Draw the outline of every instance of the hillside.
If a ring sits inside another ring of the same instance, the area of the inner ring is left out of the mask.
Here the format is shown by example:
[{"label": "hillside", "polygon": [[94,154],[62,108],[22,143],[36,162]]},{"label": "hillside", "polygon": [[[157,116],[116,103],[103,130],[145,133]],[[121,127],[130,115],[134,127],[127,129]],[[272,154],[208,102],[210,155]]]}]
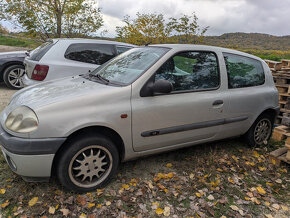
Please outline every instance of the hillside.
[{"label": "hillside", "polygon": [[290,50],[290,35],[284,36],[275,36],[266,34],[254,33],[226,33],[220,36],[205,36],[203,44],[234,48],[239,49],[247,49],[268,50],[276,50],[285,51]]}]

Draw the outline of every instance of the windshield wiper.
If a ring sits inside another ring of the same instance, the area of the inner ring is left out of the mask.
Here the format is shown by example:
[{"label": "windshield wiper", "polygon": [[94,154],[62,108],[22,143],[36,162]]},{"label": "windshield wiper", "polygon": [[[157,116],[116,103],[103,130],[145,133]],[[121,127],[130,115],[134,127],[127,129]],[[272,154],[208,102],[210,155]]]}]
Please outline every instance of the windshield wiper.
[{"label": "windshield wiper", "polygon": [[105,78],[98,74],[95,75],[95,74],[90,73],[89,76],[92,77],[96,78],[106,83],[107,84],[111,83],[110,82],[109,80]]}]

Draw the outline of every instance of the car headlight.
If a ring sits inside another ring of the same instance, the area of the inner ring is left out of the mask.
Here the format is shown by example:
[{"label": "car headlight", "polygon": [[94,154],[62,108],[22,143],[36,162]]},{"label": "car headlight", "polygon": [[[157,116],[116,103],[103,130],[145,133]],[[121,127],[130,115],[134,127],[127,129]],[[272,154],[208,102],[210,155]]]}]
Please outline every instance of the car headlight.
[{"label": "car headlight", "polygon": [[5,122],[6,127],[10,130],[14,132],[21,133],[28,133],[33,131],[37,129],[38,127],[38,119],[36,115],[33,110],[25,106],[21,106],[17,108],[9,114]]}]

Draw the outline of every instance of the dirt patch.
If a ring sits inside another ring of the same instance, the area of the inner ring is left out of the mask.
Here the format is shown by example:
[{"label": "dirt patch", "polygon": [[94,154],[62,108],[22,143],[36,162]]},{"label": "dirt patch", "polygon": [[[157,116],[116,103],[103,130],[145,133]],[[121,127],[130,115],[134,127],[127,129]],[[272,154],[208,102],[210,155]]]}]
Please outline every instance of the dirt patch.
[{"label": "dirt patch", "polygon": [[0,83],[0,112],[4,109],[9,102],[9,101],[11,97],[16,91],[17,90],[12,90],[7,88],[4,83]]},{"label": "dirt patch", "polygon": [[0,45],[0,52],[4,52],[15,51],[25,51],[29,49],[27,48],[22,47],[18,47],[10,46]]}]

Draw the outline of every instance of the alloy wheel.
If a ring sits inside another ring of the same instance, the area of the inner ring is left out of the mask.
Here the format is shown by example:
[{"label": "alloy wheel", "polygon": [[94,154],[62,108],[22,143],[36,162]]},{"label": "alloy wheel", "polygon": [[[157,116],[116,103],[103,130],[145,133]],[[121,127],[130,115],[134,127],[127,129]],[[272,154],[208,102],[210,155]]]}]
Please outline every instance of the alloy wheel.
[{"label": "alloy wheel", "polygon": [[256,144],[260,145],[264,143],[266,143],[269,138],[271,134],[271,129],[272,125],[270,120],[266,119],[261,119],[257,124],[254,131],[254,139]]},{"label": "alloy wheel", "polygon": [[98,185],[106,179],[110,173],[112,169],[113,159],[111,153],[105,148],[101,146],[97,145],[93,145],[86,147],[77,152],[71,160],[69,166],[68,170],[69,176],[72,182],[76,185],[83,188],[90,188]]},{"label": "alloy wheel", "polygon": [[8,73],[8,81],[11,85],[12,86],[16,88],[21,88],[23,87],[23,83],[22,83],[21,79],[24,75],[25,73],[24,69],[20,68],[15,68],[9,72]]}]

